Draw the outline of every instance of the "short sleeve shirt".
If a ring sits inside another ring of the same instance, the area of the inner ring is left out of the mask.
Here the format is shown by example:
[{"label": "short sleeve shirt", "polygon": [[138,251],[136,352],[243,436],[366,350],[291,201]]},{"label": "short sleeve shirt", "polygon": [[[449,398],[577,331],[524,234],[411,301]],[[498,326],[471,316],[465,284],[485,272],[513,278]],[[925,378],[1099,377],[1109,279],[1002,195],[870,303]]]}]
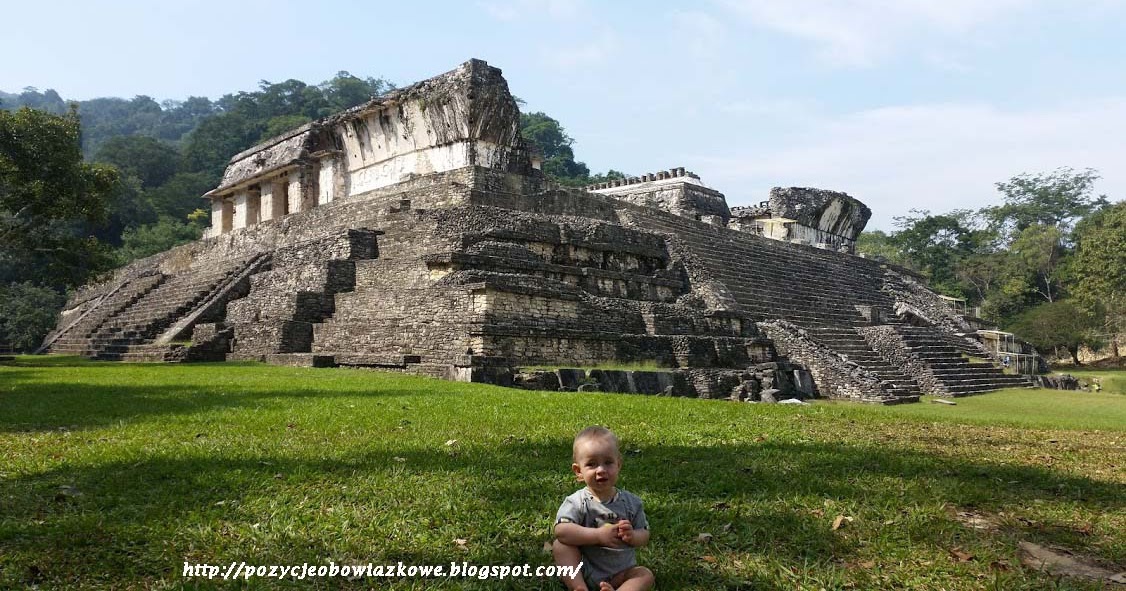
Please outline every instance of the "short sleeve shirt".
[{"label": "short sleeve shirt", "polygon": [[[617,493],[609,502],[602,503],[588,489],[584,488],[567,497],[558,510],[555,524],[564,523],[574,523],[584,527],[595,528],[614,525],[620,520],[625,519],[637,530],[647,530],[649,525],[643,508],[643,503],[639,497],[627,491],[619,489]],[[636,553],[633,547],[611,548],[596,546],[584,546],[580,548],[582,554],[584,574],[589,582],[596,584],[601,581],[608,580],[614,575],[636,565]]]}]

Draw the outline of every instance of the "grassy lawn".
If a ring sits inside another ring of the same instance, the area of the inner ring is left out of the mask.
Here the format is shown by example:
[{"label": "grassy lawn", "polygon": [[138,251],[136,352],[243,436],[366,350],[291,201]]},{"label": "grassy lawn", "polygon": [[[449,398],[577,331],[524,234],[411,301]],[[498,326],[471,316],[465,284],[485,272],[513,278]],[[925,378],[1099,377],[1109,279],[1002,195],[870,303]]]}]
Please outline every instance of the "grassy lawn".
[{"label": "grassy lawn", "polygon": [[[530,392],[357,370],[284,368],[252,364],[136,365],[23,356],[0,371],[0,588],[194,589],[227,588],[562,589],[550,580],[405,579],[223,582],[183,577],[183,562],[222,564],[379,563],[509,565],[550,563],[543,549],[557,505],[577,487],[569,471],[571,437],[586,424],[605,424],[619,432],[626,455],[621,485],[644,498],[654,535],[639,559],[656,573],[661,589],[1101,589],[1100,583],[1055,577],[1022,567],[1016,551],[1020,540],[1067,548],[1117,572],[1126,570],[1126,397],[1110,393],[1011,391],[957,400],[957,407],[928,403],[888,408],[826,402],[800,407],[607,394]],[[967,515],[991,524],[983,529],[967,526]]]},{"label": "grassy lawn", "polygon": [[1089,382],[1093,379],[1098,380],[1102,387],[1102,392],[1122,394],[1126,394],[1126,370],[1113,370],[1074,368],[1063,368],[1060,373],[1069,373],[1084,382]]}]

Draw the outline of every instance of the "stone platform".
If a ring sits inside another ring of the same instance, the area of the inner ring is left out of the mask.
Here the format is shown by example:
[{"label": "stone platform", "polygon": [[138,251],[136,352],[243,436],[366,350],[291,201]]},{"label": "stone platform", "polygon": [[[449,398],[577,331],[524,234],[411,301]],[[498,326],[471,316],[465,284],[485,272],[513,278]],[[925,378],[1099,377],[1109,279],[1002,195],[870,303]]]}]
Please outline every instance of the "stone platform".
[{"label": "stone platform", "polygon": [[[208,193],[214,217],[210,237],[130,264],[102,283],[85,287],[72,297],[43,349],[105,359],[167,361],[246,359],[309,367],[364,367],[541,389],[587,389],[764,401],[822,396],[888,404],[915,401],[923,393],[956,396],[1027,383],[985,360],[990,354],[971,338],[972,329],[907,271],[845,253],[871,212],[838,193],[817,193],[819,207],[792,236],[816,236],[824,249],[800,239],[773,240],[743,218],[730,216],[724,196],[681,168],[591,190],[562,188],[546,181],[518,132],[519,113],[500,71],[474,59],[455,70],[274,139],[234,157],[220,187]],[[589,369],[642,363],[647,370]],[[804,190],[772,193],[773,199],[810,194]]]}]

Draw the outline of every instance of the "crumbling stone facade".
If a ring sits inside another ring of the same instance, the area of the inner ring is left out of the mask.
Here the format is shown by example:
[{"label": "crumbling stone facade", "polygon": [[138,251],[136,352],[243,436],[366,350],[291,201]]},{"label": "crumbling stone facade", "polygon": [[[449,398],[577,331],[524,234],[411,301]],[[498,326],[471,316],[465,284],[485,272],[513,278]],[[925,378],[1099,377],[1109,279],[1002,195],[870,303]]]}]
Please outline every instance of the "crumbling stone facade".
[{"label": "crumbling stone facade", "polygon": [[[870,214],[864,205],[840,193],[802,189],[773,191],[766,216],[789,216],[801,230],[784,241],[750,229],[746,216],[728,208],[724,196],[681,168],[577,190],[548,183],[518,133],[519,113],[500,71],[474,59],[453,70],[260,144],[233,157],[219,186],[204,196],[212,205],[212,228],[206,238],[130,264],[73,295],[43,349],[108,359],[143,360],[254,359],[286,365],[372,367],[454,379],[553,389],[593,389],[764,402],[821,396],[887,403],[913,401],[939,381],[920,383],[897,369],[902,359],[867,341],[862,328],[883,327],[906,339],[947,338],[958,325],[943,316],[941,301],[901,270],[846,253]],[[971,393],[1014,383],[997,372],[972,386],[940,393]],[[938,372],[959,361],[919,355],[918,362]],[[915,310],[911,327],[896,313]]]}]

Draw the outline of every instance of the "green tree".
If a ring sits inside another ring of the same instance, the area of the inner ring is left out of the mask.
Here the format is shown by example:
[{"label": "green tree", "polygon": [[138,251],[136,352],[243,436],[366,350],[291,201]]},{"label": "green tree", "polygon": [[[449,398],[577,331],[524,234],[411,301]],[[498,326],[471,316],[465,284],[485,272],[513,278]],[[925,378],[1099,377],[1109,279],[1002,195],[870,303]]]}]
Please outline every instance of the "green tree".
[{"label": "green tree", "polygon": [[0,110],[0,278],[19,281],[31,280],[52,285],[69,286],[81,283],[90,272],[97,271],[104,262],[104,252],[90,236],[89,228],[105,220],[108,200],[119,185],[118,172],[110,166],[83,163],[79,140],[80,130],[78,116],[74,109],[64,116],[24,108],[14,113]]},{"label": "green tree", "polygon": [[385,93],[393,89],[394,85],[381,78],[359,78],[346,71],[340,71],[334,78],[324,83],[319,87],[322,92],[330,112],[321,114],[305,113],[311,117],[321,117],[362,104],[374,97]]},{"label": "green tree", "polygon": [[183,162],[183,171],[204,173],[215,179],[221,178],[226,165],[232,156],[254,145],[260,138],[262,126],[239,113],[228,112],[204,120],[188,137],[182,152]]},{"label": "green tree", "polygon": [[1009,253],[983,249],[960,260],[956,268],[956,276],[963,285],[969,287],[967,297],[977,303],[985,302],[992,296],[996,294],[1004,283],[1009,272]]},{"label": "green tree", "polygon": [[965,297],[968,291],[958,278],[957,268],[961,261],[975,253],[982,244],[985,234],[975,229],[972,211],[956,210],[946,214],[934,215],[924,210],[914,210],[912,216],[896,217],[896,224],[900,229],[892,235],[891,241],[898,250],[903,263],[927,276],[931,288],[947,295]]},{"label": "green tree", "polygon": [[1014,239],[1024,230],[1032,225],[1053,226],[1059,228],[1066,242],[1074,221],[1107,204],[1106,196],[1093,197],[1092,193],[1094,184],[1099,177],[1097,171],[1089,168],[1078,172],[1068,167],[1061,167],[1050,173],[1024,174],[1013,177],[1008,181],[996,183],[997,190],[1001,192],[1004,204],[983,209],[982,213],[1000,232],[1000,236]]},{"label": "green tree", "polygon": [[282,115],[268,119],[263,134],[263,138],[269,138],[281,135],[299,127],[311,121],[311,119],[303,115]]},{"label": "green tree", "polygon": [[1036,223],[1021,230],[1010,246],[1012,271],[1022,276],[1030,291],[1048,302],[1058,300],[1060,288],[1061,263],[1066,253],[1062,243],[1063,233],[1059,227]]},{"label": "green tree", "polygon": [[1076,245],[1075,252],[1068,269],[1071,279],[1070,288],[1080,306],[1089,313],[1100,314],[1103,319],[1102,330],[1112,347],[1112,356],[1120,356],[1120,338],[1126,331],[1126,202],[1119,202],[1088,216],[1078,223],[1074,233]]},{"label": "green tree", "polygon": [[162,185],[177,172],[179,153],[175,148],[153,137],[138,135],[125,135],[108,138],[93,156],[94,161],[113,165],[124,174],[133,176],[140,180],[142,188],[150,188]]},{"label": "green tree", "polygon": [[1042,304],[1021,313],[1008,324],[1007,329],[1031,343],[1040,351],[1064,349],[1070,354],[1074,363],[1079,366],[1078,350],[1081,345],[1095,347],[1100,343],[1096,330],[1099,323],[1098,319],[1066,299]]},{"label": "green tree", "polygon": [[896,263],[903,263],[899,248],[891,236],[881,230],[869,230],[861,233],[857,239],[856,248],[857,253],[868,257],[890,261]]},{"label": "green tree", "polygon": [[572,145],[574,140],[567,134],[559,122],[542,112],[521,114],[520,124],[522,137],[538,150],[544,156],[543,169],[546,176],[562,184],[578,186],[590,183],[590,170],[584,163],[575,161]]},{"label": "green tree", "polygon": [[17,351],[28,352],[33,351],[43,340],[45,336],[55,325],[57,311],[65,304],[65,297],[53,289],[37,286],[29,282],[0,284],[0,348],[7,347]]},{"label": "green tree", "polygon": [[182,220],[206,202],[201,197],[218,183],[218,179],[207,173],[195,172],[179,172],[173,176],[160,186],[145,191],[145,197],[157,216]]},{"label": "green tree", "polygon": [[141,182],[133,175],[126,175],[109,195],[107,201],[107,213],[105,221],[91,228],[91,234],[99,240],[109,245],[119,245],[122,233],[126,228],[156,222],[158,214],[141,187]]},{"label": "green tree", "polygon": [[125,230],[122,235],[122,246],[117,252],[118,264],[125,264],[131,261],[165,251],[175,246],[199,239],[201,232],[200,227],[193,223],[166,218],[162,218],[156,223]]}]

